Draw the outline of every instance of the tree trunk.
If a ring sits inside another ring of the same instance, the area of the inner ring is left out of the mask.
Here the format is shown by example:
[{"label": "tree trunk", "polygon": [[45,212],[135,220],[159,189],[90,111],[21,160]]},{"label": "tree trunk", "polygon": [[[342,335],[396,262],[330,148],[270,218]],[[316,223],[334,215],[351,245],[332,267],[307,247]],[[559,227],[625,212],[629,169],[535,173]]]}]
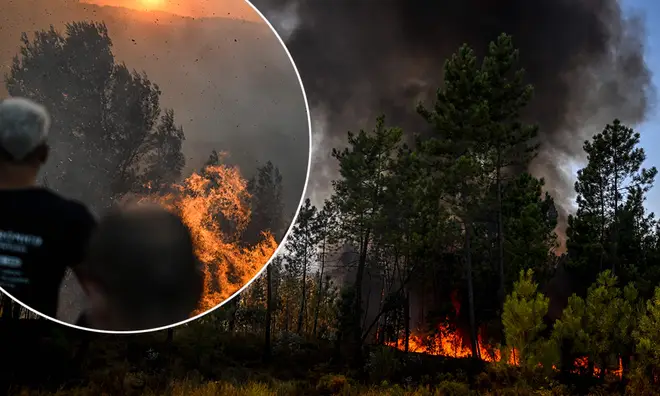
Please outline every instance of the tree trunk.
[{"label": "tree trunk", "polygon": [[317,298],[314,316],[313,329],[312,333],[315,338],[317,336],[317,332],[318,320],[321,302],[323,297],[323,279],[325,263],[326,236],[324,236],[322,249],[321,252],[321,264],[318,289]]},{"label": "tree trunk", "polygon": [[467,276],[468,298],[469,319],[471,343],[472,356],[476,358],[480,358],[477,334],[474,297],[471,248],[471,226],[469,222],[464,222],[465,230],[465,260]]},{"label": "tree trunk", "polygon": [[605,250],[605,205],[605,201],[604,192],[605,186],[602,180],[602,176],[601,175],[600,190],[600,215],[601,219],[600,239],[601,249],[599,263],[599,272],[603,271],[604,258],[605,254],[604,250]]},{"label": "tree trunk", "polygon": [[362,327],[361,322],[362,300],[362,287],[366,265],[369,240],[370,240],[371,229],[367,227],[363,240],[359,256],[354,287],[355,288],[354,309],[353,316],[354,314],[353,333],[356,363],[360,365],[362,358]]},{"label": "tree trunk", "polygon": [[298,315],[297,332],[300,335],[302,335],[304,316],[306,306],[307,280],[307,246],[305,246],[305,256],[303,262],[303,268],[301,294],[301,301],[299,313]]},{"label": "tree trunk", "polygon": [[404,309],[405,333],[405,340],[404,338],[405,346],[405,352],[409,352],[410,329],[410,296],[409,292],[406,292],[405,304]]},{"label": "tree trunk", "polygon": [[237,313],[239,304],[240,296],[241,295],[238,295],[234,297],[234,298],[231,302],[231,306],[232,306],[230,315],[229,324],[229,331],[230,333],[234,333],[235,329]]},{"label": "tree trunk", "polygon": [[501,310],[503,308],[505,297],[505,283],[504,260],[504,231],[503,222],[502,191],[502,187],[500,158],[501,154],[498,148],[496,177],[497,197],[497,225],[498,229],[497,233],[498,253],[499,279],[499,306]]},{"label": "tree trunk", "polygon": [[13,300],[5,295],[0,295],[2,298],[2,313],[0,318],[4,320],[10,320],[12,319],[13,307]]},{"label": "tree trunk", "polygon": [[[617,268],[617,251],[619,238],[618,237],[619,231],[618,226],[619,222],[618,215],[618,209],[619,201],[618,203],[619,187],[619,177],[618,170],[616,166],[616,161],[618,160],[615,156],[614,160],[615,164],[614,173],[614,202],[613,225],[614,228],[611,248],[612,254],[611,261],[611,268],[613,277],[616,273]],[[615,154],[616,157],[616,151]]]},{"label": "tree trunk", "polygon": [[20,320],[23,312],[23,308],[20,304],[16,303],[13,304],[12,314],[12,318],[15,320]]},{"label": "tree trunk", "polygon": [[266,291],[266,302],[267,306],[265,322],[265,333],[264,356],[264,360],[269,362],[271,355],[271,333],[272,311],[272,266],[268,265],[266,269],[266,280],[267,284]]}]

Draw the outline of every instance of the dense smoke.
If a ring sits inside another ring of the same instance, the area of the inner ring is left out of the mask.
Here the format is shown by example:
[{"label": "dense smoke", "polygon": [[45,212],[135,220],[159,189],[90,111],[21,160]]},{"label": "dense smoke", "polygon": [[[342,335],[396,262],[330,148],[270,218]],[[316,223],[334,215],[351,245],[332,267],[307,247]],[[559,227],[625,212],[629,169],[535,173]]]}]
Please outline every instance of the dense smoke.
[{"label": "dense smoke", "polygon": [[481,55],[488,43],[502,33],[511,34],[521,54],[521,65],[526,69],[528,80],[535,88],[535,97],[526,116],[541,127],[542,151],[531,169],[535,175],[544,177],[564,216],[572,198],[572,167],[582,161],[582,142],[615,117],[633,125],[642,121],[649,110],[653,93],[649,72],[644,59],[644,28],[639,18],[625,18],[618,0],[474,0],[460,1],[398,0],[376,2],[368,0],[307,0],[255,0],[254,4],[270,19],[287,39],[287,43],[303,79],[317,125],[315,143],[319,143],[310,186],[317,200],[327,194],[328,178],[334,176],[334,163],[327,160],[330,148],[343,143],[347,130],[369,129],[377,115],[385,114],[391,123],[402,127],[410,134],[423,131],[424,126],[414,109],[417,101],[430,101],[441,80],[443,63],[461,44],[468,43]]}]

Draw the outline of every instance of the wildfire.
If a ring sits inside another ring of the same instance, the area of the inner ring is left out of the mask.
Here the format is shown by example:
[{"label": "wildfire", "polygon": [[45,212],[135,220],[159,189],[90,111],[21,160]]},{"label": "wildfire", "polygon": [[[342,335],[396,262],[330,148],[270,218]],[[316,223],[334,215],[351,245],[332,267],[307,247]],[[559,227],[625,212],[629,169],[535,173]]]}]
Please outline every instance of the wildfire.
[{"label": "wildfire", "polygon": [[[448,319],[443,323],[439,324],[432,334],[424,336],[416,334],[410,334],[408,341],[408,352],[455,358],[467,358],[472,356],[471,345],[469,337],[450,326]],[[476,339],[481,360],[488,362],[500,362],[503,354],[500,348],[486,341],[483,335],[485,330],[481,328]],[[575,360],[573,372],[585,372],[589,367],[589,360],[583,357]],[[456,290],[450,294],[452,304],[458,318],[461,306]],[[405,351],[406,339],[400,338],[391,342],[385,342],[386,345]],[[506,362],[511,365],[519,365],[518,352],[514,348],[506,358]],[[620,358],[617,370],[607,370],[607,373],[621,378],[623,371],[622,362]],[[592,375],[600,376],[602,372],[600,368],[594,366]]]},{"label": "wildfire", "polygon": [[[456,330],[452,330],[448,324],[440,324],[433,335],[424,336],[416,335],[410,335],[408,342],[408,352],[420,353],[437,356],[442,356],[456,358],[467,358],[472,356],[469,339],[459,334]],[[496,346],[490,344],[484,340],[480,333],[478,336],[478,348],[481,355],[481,359],[487,362],[499,362],[502,358],[502,351]],[[577,373],[587,371],[590,363],[586,357],[575,359],[573,372]],[[405,351],[405,339],[397,339],[396,341],[390,342],[384,344]],[[516,351],[514,350],[507,356],[507,363],[511,365],[519,365]],[[621,378],[623,372],[622,363],[619,358],[619,365],[617,369],[613,370],[607,370],[607,373]],[[602,372],[601,368],[593,366],[593,376],[600,376]],[[558,370],[554,366],[553,369]]]},{"label": "wildfire", "polygon": [[241,236],[250,221],[251,213],[249,202],[250,196],[247,190],[247,182],[242,177],[238,168],[224,165],[206,167],[200,174],[194,173],[181,183],[171,187],[171,192],[164,194],[151,194],[138,200],[156,202],[180,215],[192,232],[198,256],[204,266],[205,278],[204,296],[196,314],[206,311],[220,304],[253,278],[274,253],[278,245],[270,233],[264,232],[262,240],[254,246],[242,247]]}]

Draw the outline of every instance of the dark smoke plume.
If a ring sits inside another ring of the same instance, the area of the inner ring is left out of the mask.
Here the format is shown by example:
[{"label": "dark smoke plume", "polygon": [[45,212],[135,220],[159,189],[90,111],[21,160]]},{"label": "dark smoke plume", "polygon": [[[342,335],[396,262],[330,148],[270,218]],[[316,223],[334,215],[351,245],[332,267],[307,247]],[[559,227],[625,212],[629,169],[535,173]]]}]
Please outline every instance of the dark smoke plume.
[{"label": "dark smoke plume", "polygon": [[529,83],[535,85],[535,97],[526,117],[539,124],[542,141],[542,151],[531,169],[535,175],[544,177],[563,214],[571,208],[573,174],[570,167],[582,160],[582,142],[615,117],[633,125],[644,120],[653,96],[650,74],[644,60],[644,28],[639,18],[625,18],[618,0],[444,0],[306,0],[253,0],[255,4],[283,35],[302,76],[315,119],[316,159],[311,179],[310,190],[317,200],[327,194],[328,178],[335,176],[333,161],[327,160],[330,148],[343,144],[347,130],[369,129],[377,115],[385,114],[391,124],[401,126],[410,134],[423,131],[424,126],[414,109],[418,100],[430,101],[441,80],[443,63],[462,43],[467,43],[482,55],[488,43],[503,32],[512,35],[521,55],[521,66],[526,69]]}]

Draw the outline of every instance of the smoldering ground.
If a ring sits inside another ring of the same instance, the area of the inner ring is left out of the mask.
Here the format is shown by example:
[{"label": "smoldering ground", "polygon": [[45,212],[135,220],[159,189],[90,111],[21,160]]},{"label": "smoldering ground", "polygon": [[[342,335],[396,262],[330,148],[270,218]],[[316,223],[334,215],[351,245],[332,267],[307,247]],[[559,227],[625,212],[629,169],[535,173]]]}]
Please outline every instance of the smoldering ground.
[{"label": "smoldering ground", "polygon": [[544,177],[564,216],[571,206],[573,176],[569,167],[583,159],[582,143],[615,117],[633,125],[642,121],[650,110],[654,93],[644,55],[644,25],[641,18],[625,16],[618,0],[469,0],[465,1],[401,0],[372,1],[368,0],[253,0],[255,4],[287,39],[287,44],[301,73],[316,122],[315,141],[319,142],[309,189],[322,197],[327,194],[328,178],[335,176],[334,163],[327,160],[330,148],[344,144],[347,130],[370,129],[377,115],[385,114],[391,124],[400,126],[411,135],[426,128],[415,111],[417,101],[429,102],[441,82],[443,62],[465,42],[482,54],[490,42],[503,32],[512,35],[521,55],[520,64],[527,72],[527,79],[535,88],[535,96],[525,116],[540,126],[542,150],[531,169],[535,175]]}]

